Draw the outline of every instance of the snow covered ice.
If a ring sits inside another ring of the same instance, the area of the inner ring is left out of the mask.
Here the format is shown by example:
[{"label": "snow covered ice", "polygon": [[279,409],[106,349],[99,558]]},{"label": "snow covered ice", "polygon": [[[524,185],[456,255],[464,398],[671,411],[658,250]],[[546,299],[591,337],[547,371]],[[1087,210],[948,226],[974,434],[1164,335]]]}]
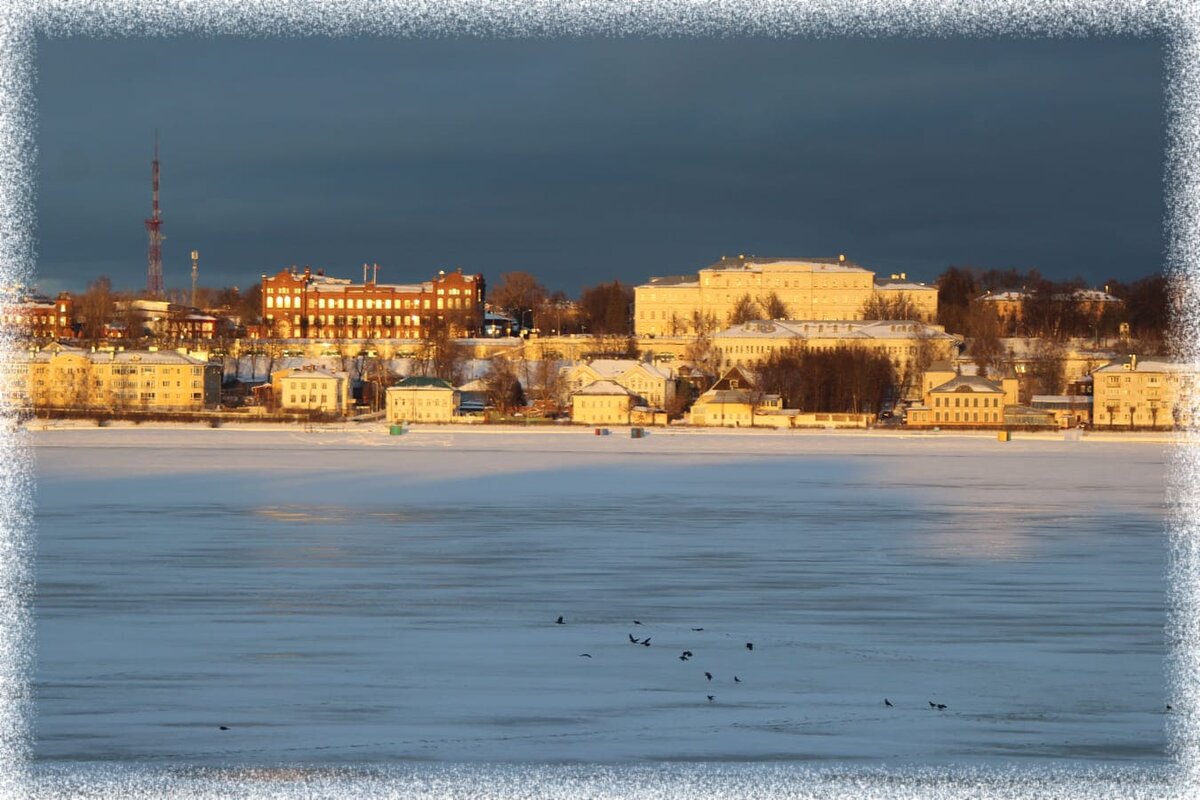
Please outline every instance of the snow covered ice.
[{"label": "snow covered ice", "polygon": [[46,763],[108,761],[162,764],[354,764],[429,761],[601,762],[745,760],[882,765],[1165,764],[1165,446],[1142,442],[972,437],[654,431],[646,440],[574,430],[493,432],[430,428],[391,438],[376,429],[335,431],[83,427],[33,432],[37,468],[36,757]]}]

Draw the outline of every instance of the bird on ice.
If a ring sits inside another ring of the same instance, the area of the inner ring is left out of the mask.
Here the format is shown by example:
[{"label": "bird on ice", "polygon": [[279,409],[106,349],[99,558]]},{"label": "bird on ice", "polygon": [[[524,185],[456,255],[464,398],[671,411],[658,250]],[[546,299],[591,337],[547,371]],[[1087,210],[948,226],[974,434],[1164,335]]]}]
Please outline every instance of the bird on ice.
[{"label": "bird on ice", "polygon": [[753,643],[749,642],[747,642],[745,646],[748,651],[753,651]]},{"label": "bird on ice", "polygon": [[711,681],[713,676],[710,672],[705,671],[706,680]]},{"label": "bird on ice", "polygon": [[735,675],[734,678],[734,682],[736,683],[740,683],[741,681],[739,677]]},{"label": "bird on ice", "polygon": [[581,653],[579,657],[583,657],[592,658],[592,655],[588,653]]},{"label": "bird on ice", "polygon": [[710,703],[714,702],[715,696],[713,695],[707,695],[708,700]]},{"label": "bird on ice", "polygon": [[893,705],[890,701],[889,699],[885,698],[884,703],[886,707],[893,707]]},{"label": "bird on ice", "polygon": [[556,620],[556,624],[565,624],[564,619],[564,617],[560,615]]}]

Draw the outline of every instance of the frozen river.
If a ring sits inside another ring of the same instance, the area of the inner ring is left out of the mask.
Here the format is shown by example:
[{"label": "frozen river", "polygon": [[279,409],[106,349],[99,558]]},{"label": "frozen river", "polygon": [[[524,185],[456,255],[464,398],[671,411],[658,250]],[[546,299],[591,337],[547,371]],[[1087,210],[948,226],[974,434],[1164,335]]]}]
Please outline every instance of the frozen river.
[{"label": "frozen river", "polygon": [[1100,441],[996,441],[990,437],[657,433],[643,440],[572,433],[414,432],[408,435],[161,429],[81,429],[37,432],[36,757],[46,762],[114,761],[157,764],[356,764],[422,761],[785,761],[809,764],[1162,764],[1166,761],[1164,445]]}]

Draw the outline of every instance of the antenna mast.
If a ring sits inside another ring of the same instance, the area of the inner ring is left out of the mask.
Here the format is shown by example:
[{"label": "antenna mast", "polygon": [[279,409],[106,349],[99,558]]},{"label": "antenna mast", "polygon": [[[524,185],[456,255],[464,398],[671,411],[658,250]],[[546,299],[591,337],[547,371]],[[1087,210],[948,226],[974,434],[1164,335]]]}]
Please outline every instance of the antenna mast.
[{"label": "antenna mast", "polygon": [[192,267],[191,278],[192,282],[191,287],[191,293],[190,304],[194,309],[196,306],[197,281],[198,277],[198,268],[199,250],[191,250]]},{"label": "antenna mast", "polygon": [[148,262],[147,295],[152,298],[160,298],[163,294],[163,279],[161,249],[161,243],[164,238],[161,232],[162,223],[159,202],[159,173],[158,134],[156,129],[155,136],[154,158],[152,164],[152,217],[144,220],[149,239],[148,250]]}]

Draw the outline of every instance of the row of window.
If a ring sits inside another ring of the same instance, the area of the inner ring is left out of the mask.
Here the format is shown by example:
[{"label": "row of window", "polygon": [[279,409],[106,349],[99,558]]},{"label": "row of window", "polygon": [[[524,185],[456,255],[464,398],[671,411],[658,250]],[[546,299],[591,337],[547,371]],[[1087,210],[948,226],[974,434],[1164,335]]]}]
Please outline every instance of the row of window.
[{"label": "row of window", "polygon": [[994,423],[1000,422],[1000,412],[996,411],[990,412],[990,420],[989,417],[989,412],[981,412],[976,411],[970,412],[963,412],[957,411],[953,412],[953,419],[951,419],[951,412],[934,411],[934,422],[971,422]]},{"label": "row of window", "polygon": [[1000,398],[995,396],[989,397],[953,397],[953,404],[950,403],[950,397],[943,397],[934,395],[934,407],[951,407],[960,407],[960,400],[962,401],[961,407],[999,407],[1000,403]]}]

